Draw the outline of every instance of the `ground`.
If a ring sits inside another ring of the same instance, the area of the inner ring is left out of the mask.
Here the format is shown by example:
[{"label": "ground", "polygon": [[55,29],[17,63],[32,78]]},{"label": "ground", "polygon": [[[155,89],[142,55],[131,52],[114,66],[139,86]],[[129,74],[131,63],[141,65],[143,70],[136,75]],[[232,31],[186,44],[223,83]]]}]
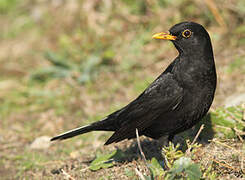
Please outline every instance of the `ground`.
[{"label": "ground", "polygon": [[[40,145],[34,147],[33,142],[37,139],[44,136],[49,138],[62,132],[100,119],[130,102],[152,82],[178,54],[171,42],[151,40],[151,36],[156,32],[167,31],[172,25],[182,21],[191,20],[204,25],[210,34],[213,46],[218,77],[218,84],[214,102],[209,113],[217,113],[221,114],[227,110],[221,109],[230,105],[238,105],[234,114],[228,114],[229,118],[238,123],[244,123],[241,117],[244,109],[241,105],[245,95],[245,28],[244,24],[245,5],[243,0],[234,1],[208,0],[204,1],[178,0],[160,0],[119,1],[115,2],[110,0],[105,1],[51,0],[22,1],[18,0],[2,0],[0,4],[0,17],[1,23],[0,40],[0,107],[0,174],[3,179],[64,179],[68,177],[78,179],[141,179],[134,169],[136,168],[143,174],[149,174],[146,163],[139,154],[138,146],[135,140],[125,141],[107,146],[102,145],[111,134],[107,132],[93,132],[65,141],[52,143],[47,148]],[[215,131],[212,138],[205,138],[205,128],[197,141],[203,146],[195,148],[191,156],[193,162],[200,164],[203,178],[211,178],[213,172],[216,179],[244,179],[244,163],[243,130],[237,131],[233,128],[213,123]],[[113,167],[93,171],[89,169],[90,163],[99,154],[107,154],[116,149],[122,150],[125,157],[119,162],[115,162]],[[155,156],[160,163],[164,161],[164,156],[157,146],[156,142],[150,139],[141,137],[141,145],[148,161]],[[237,134],[229,136],[223,133],[222,129],[233,130]],[[192,141],[200,125],[188,136]],[[183,137],[175,137],[175,144],[184,142]]]}]

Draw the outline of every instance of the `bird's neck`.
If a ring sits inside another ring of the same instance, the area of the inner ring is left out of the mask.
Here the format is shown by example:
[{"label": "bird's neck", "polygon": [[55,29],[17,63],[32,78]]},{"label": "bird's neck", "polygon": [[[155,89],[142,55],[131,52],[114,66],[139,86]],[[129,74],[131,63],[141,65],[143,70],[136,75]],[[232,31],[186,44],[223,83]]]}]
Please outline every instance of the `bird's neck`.
[{"label": "bird's neck", "polygon": [[201,47],[193,47],[190,49],[182,51],[179,51],[179,58],[183,60],[184,59],[188,60],[188,63],[195,64],[199,63],[201,64],[205,64],[213,66],[214,64],[214,59],[213,52],[211,44]]},{"label": "bird's neck", "polygon": [[212,50],[206,51],[200,51],[200,48],[199,51],[189,53],[187,52],[183,53],[183,52],[179,54],[179,55],[176,59],[176,64],[172,71],[173,73],[180,82],[186,83],[188,84],[193,81],[197,82],[195,81],[201,78],[203,79],[207,79],[211,78],[209,76],[216,75],[215,65]]}]

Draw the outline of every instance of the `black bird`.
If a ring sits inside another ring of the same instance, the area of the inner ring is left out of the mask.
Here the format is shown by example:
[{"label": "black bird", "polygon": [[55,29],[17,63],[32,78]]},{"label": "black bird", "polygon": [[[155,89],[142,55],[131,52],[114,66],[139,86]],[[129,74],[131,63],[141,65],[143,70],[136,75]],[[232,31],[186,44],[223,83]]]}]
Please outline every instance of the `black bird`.
[{"label": "black bird", "polygon": [[105,145],[136,137],[136,127],[140,135],[144,135],[156,139],[167,135],[169,140],[173,139],[174,135],[190,128],[203,118],[208,111],[212,103],[214,97],[216,86],[216,72],[211,41],[208,33],[202,25],[192,22],[183,22],[173,26],[168,33],[160,33],[153,35],[153,39],[164,39],[172,41],[179,53],[175,60],[170,64],[162,74],[133,101],[121,109],[109,115],[103,119],[86,126],[77,128],[52,138],[51,141],[65,139],[85,133],[93,131],[114,131],[114,134],[106,141]]}]

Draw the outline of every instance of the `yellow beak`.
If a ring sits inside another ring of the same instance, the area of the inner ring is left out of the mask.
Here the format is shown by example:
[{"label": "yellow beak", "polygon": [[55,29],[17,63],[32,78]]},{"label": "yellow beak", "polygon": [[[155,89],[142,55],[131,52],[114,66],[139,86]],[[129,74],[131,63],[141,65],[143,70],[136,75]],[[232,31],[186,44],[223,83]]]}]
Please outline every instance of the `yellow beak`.
[{"label": "yellow beak", "polygon": [[155,34],[151,37],[154,39],[158,39],[171,40],[176,40],[177,38],[177,37],[170,34],[171,33],[166,33],[163,32]]}]

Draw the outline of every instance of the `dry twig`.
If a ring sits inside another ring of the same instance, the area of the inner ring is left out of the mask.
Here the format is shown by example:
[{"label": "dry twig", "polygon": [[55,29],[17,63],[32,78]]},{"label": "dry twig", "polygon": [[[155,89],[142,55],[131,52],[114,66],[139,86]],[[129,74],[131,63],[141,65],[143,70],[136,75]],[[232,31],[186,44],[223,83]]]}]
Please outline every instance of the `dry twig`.
[{"label": "dry twig", "polygon": [[242,146],[240,153],[241,151],[241,171],[245,174],[244,164],[243,160],[244,161],[243,147]]},{"label": "dry twig", "polygon": [[228,114],[231,118],[240,123],[244,126],[245,126],[245,122],[244,122],[241,120],[237,118],[231,113],[227,110],[225,110],[226,114]]},{"label": "dry twig", "polygon": [[217,139],[214,139],[211,141],[217,144],[221,145],[225,147],[233,150],[237,152],[238,153],[239,153],[236,149],[226,144],[216,140]]},{"label": "dry twig", "polygon": [[66,179],[71,180],[75,180],[75,178],[74,178],[70,175],[63,169],[61,169],[62,174],[64,175]]},{"label": "dry twig", "polygon": [[189,155],[191,150],[192,145],[195,143],[201,132],[204,128],[204,124],[202,124],[194,139],[191,144],[191,146],[187,149],[186,154]]},{"label": "dry twig", "polygon": [[141,180],[145,180],[145,179],[142,173],[136,168],[135,169],[136,174],[140,177]]},{"label": "dry twig", "polygon": [[147,164],[147,161],[142,149],[140,142],[138,131],[137,127],[136,130],[137,143],[141,154],[141,155],[146,164]]},{"label": "dry twig", "polygon": [[205,2],[213,15],[214,16],[216,21],[217,21],[219,25],[225,29],[227,29],[227,26],[217,7],[214,1],[212,0],[205,0]]},{"label": "dry twig", "polygon": [[147,162],[146,158],[141,146],[138,132],[138,130],[136,127],[136,133],[137,143],[142,157],[147,167],[149,172],[150,172],[151,176],[152,178],[153,176],[153,175],[151,171],[150,166]]},{"label": "dry twig", "polygon": [[213,158],[210,159],[221,166],[225,167],[226,168],[231,169],[237,172],[241,171],[240,170],[231,166],[232,165],[226,164],[228,163],[223,163]]},{"label": "dry twig", "polygon": [[244,163],[243,164],[244,158],[244,157],[245,156],[241,155],[241,170],[245,175]]},{"label": "dry twig", "polygon": [[242,139],[241,135],[245,135],[245,132],[243,132],[237,129],[238,128],[233,128],[236,134],[241,142],[244,142],[243,137]]},{"label": "dry twig", "polygon": [[242,114],[243,112],[242,120],[245,121],[245,103],[243,103],[242,106],[243,111]]}]

